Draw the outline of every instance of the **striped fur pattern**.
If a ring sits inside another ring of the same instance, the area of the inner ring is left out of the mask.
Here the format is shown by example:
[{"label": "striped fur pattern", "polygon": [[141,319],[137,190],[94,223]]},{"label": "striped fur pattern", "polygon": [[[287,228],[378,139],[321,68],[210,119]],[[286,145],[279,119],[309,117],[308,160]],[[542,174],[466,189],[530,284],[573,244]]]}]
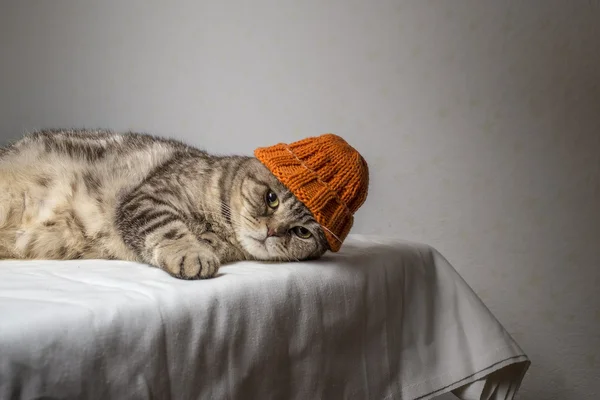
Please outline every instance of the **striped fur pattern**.
[{"label": "striped fur pattern", "polygon": [[30,133],[17,142],[0,150],[0,259],[116,259],[142,262],[161,268],[176,278],[187,279],[209,278],[215,275],[221,264],[241,260],[292,261],[319,258],[328,248],[323,231],[306,207],[254,157],[212,155],[178,141],[133,133],[118,134],[106,131],[76,130],[47,130]]}]

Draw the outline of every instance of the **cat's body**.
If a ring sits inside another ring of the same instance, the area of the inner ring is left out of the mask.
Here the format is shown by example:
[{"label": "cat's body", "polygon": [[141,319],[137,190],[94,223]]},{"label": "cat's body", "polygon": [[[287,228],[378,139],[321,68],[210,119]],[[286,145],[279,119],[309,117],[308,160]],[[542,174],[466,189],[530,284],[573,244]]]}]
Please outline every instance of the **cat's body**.
[{"label": "cat's body", "polygon": [[328,249],[321,229],[309,211],[254,157],[218,157],[176,141],[137,134],[118,134],[101,131],[72,131],[42,131],[30,134],[7,148],[0,148],[0,259],[73,259],[77,258],[116,259],[144,262],[162,268],[174,276],[187,279],[212,277],[222,263],[240,260],[298,260],[318,257]]}]

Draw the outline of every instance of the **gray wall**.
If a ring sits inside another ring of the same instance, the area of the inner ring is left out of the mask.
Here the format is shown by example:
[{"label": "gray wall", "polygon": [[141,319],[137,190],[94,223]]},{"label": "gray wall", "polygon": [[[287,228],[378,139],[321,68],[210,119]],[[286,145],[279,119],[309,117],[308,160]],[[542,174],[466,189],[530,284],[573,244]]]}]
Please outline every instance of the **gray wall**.
[{"label": "gray wall", "polygon": [[105,127],[117,130],[130,129],[177,137],[219,153],[250,153],[255,147],[327,132],[337,132],[362,151],[372,167],[372,186],[368,201],[358,214],[355,232],[382,234],[432,244],[444,253],[534,360],[522,390],[522,399],[591,399],[600,396],[598,377],[600,373],[600,93],[600,2],[587,0],[480,1],[255,0],[203,1],[15,1],[3,1],[0,16],[0,135],[4,142],[32,129],[46,127]]}]

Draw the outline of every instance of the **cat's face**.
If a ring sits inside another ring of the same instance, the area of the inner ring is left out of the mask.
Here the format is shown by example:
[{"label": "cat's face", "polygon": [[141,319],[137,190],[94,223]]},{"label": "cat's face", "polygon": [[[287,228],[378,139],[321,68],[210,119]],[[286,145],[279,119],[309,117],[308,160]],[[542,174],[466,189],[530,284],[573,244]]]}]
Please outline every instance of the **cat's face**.
[{"label": "cat's face", "polygon": [[236,232],[238,239],[244,248],[254,257],[259,260],[292,261],[316,258],[322,255],[328,248],[326,239],[320,226],[306,207],[282,184],[278,181],[266,167],[258,162],[251,169],[247,171],[241,182],[237,204],[239,208],[236,224]]}]

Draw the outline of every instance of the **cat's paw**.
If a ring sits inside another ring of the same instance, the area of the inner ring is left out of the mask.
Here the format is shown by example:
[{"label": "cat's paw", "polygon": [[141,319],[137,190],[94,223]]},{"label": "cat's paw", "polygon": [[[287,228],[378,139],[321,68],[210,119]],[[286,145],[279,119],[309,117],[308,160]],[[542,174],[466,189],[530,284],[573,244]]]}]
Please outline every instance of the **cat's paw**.
[{"label": "cat's paw", "polygon": [[195,241],[178,240],[158,247],[155,251],[155,261],[158,266],[172,275],[177,278],[189,280],[210,278],[216,275],[220,265],[220,261],[212,249],[208,245]]}]

